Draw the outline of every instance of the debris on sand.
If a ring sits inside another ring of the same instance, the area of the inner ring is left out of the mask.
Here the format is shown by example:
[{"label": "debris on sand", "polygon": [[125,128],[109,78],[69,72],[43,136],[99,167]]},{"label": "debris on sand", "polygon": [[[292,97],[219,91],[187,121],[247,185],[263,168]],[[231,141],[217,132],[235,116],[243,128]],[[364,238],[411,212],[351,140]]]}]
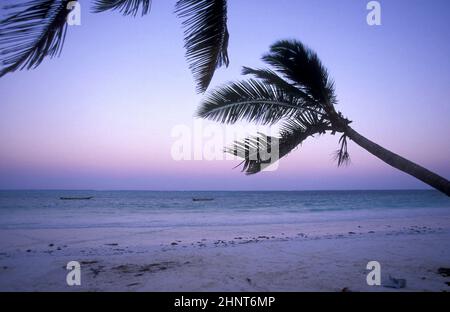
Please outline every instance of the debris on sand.
[{"label": "debris on sand", "polygon": [[442,267],[438,269],[438,274],[442,275],[444,277],[449,277],[450,275],[450,268],[446,268]]},{"label": "debris on sand", "polygon": [[118,271],[122,273],[128,273],[137,274],[147,272],[152,273],[154,272],[167,270],[168,268],[173,267],[177,265],[177,263],[173,262],[162,262],[160,263],[154,263],[143,265],[127,264],[114,267],[111,269]]},{"label": "debris on sand", "polygon": [[400,289],[406,287],[406,279],[400,279],[394,278],[389,275],[389,278],[387,282],[383,283],[383,287],[390,288]]}]

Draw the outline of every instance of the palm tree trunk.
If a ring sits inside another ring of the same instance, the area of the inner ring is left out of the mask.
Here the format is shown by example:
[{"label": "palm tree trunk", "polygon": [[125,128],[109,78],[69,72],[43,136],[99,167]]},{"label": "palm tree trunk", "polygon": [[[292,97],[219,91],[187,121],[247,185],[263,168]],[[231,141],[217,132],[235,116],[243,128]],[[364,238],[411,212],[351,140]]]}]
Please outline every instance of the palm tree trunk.
[{"label": "palm tree trunk", "polygon": [[450,196],[450,182],[446,179],[432,172],[427,169],[404,158],[388,150],[369,140],[361,135],[350,127],[348,126],[346,129],[345,133],[349,138],[372,154],[393,167],[411,175],[425,183],[444,193],[448,196]]}]

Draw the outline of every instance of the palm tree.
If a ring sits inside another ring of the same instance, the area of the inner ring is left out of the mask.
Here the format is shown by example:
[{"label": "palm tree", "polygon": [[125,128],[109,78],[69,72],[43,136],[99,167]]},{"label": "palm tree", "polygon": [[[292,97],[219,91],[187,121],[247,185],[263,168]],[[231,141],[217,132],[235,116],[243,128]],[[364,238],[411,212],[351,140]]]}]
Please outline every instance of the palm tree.
[{"label": "palm tree", "polygon": [[[226,152],[231,153],[243,159],[243,169],[248,175],[260,172],[263,168],[289,153],[308,138],[326,133],[341,134],[339,141],[340,147],[336,153],[337,165],[341,166],[349,161],[347,146],[349,139],[391,166],[411,175],[450,196],[450,184],[448,180],[386,149],[366,138],[350,127],[351,121],[343,116],[336,108],[337,101],[333,82],[315,52],[298,41],[292,40],[277,41],[261,59],[273,69],[255,69],[244,67],[243,74],[253,76],[253,78],[227,84],[207,93],[198,110],[197,115],[203,118],[230,124],[243,120],[268,125],[280,124],[280,138],[260,134],[247,138],[242,142],[235,142],[233,146],[226,148]],[[259,155],[269,155],[273,140],[278,142],[278,157],[265,159]]]},{"label": "palm tree", "polygon": [[[68,4],[74,0],[29,0],[29,1],[3,6],[8,14],[0,23],[0,77],[17,70],[37,68],[46,57],[52,58],[60,55],[68,30],[66,19],[73,7]],[[197,91],[203,93],[208,87],[212,79],[215,69],[223,65],[228,66],[229,62],[227,51],[229,34],[227,28],[227,0],[177,0],[175,7],[175,12],[183,21],[186,56],[197,84]],[[136,16],[140,11],[142,16],[146,15],[150,10],[152,0],[93,0],[93,12],[98,13],[113,10],[117,10],[126,16]]]}]

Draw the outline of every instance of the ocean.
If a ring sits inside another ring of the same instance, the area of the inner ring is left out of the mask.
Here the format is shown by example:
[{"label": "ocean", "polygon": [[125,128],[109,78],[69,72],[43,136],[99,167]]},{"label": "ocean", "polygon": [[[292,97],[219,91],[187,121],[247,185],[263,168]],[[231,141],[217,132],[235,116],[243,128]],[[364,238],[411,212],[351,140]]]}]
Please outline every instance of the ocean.
[{"label": "ocean", "polygon": [[[140,227],[145,228],[162,227],[236,225],[283,223],[294,223],[324,212],[335,212],[336,216],[341,212],[348,216],[354,211],[366,211],[372,213],[379,211],[422,208],[433,209],[450,208],[450,198],[434,190],[396,191],[201,191],[59,191],[0,191],[0,229],[84,228],[103,227]],[[93,196],[91,200],[61,200],[60,197],[76,197],[78,196]],[[212,198],[212,201],[193,201],[192,198]]]}]

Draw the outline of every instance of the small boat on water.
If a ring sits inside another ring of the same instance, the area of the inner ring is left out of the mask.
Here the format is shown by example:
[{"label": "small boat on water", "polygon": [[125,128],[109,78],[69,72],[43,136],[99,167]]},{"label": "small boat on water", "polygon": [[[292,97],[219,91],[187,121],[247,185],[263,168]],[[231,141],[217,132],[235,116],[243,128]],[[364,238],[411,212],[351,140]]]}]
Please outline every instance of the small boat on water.
[{"label": "small boat on water", "polygon": [[192,201],[212,201],[215,199],[213,198],[192,198]]},{"label": "small boat on water", "polygon": [[90,197],[60,197],[60,200],[89,200],[93,198],[93,196],[88,196]]}]

